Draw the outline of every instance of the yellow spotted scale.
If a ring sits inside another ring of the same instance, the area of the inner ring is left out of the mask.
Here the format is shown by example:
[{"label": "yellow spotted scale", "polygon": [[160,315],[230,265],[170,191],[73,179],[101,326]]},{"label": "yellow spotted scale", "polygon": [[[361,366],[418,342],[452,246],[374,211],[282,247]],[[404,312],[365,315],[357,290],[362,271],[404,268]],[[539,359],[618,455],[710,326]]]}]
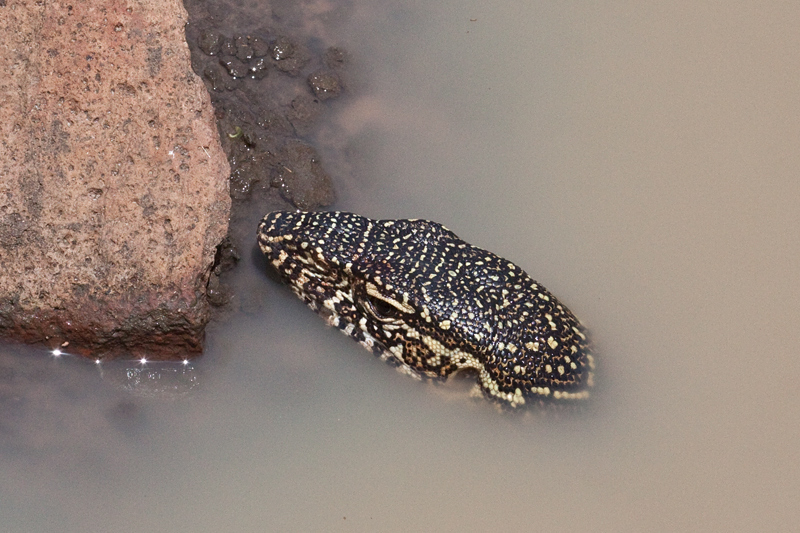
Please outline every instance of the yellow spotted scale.
[{"label": "yellow spotted scale", "polygon": [[258,244],[270,263],[297,296],[334,326],[407,374],[443,380],[457,371],[472,371],[478,375],[477,388],[489,398],[514,407],[524,404],[527,398],[578,400],[587,398],[593,379],[594,360],[585,328],[563,304],[516,265],[492,253],[467,243],[440,224],[425,220],[374,220],[350,213],[276,211],[265,216],[258,229]]}]

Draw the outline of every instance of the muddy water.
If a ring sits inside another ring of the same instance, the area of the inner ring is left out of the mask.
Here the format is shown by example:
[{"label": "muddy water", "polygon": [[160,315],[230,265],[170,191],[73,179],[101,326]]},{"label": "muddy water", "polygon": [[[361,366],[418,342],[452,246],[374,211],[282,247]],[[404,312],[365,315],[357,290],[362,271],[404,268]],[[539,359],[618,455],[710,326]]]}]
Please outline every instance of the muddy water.
[{"label": "muddy water", "polygon": [[694,530],[788,530],[800,520],[800,414],[798,334],[800,273],[800,154],[799,8],[775,5],[674,3],[659,8],[617,3],[448,2],[365,2],[339,9],[321,2],[305,4],[311,30],[334,36],[355,55],[353,93],[316,140],[340,191],[337,207],[376,217],[425,217],[440,220],[464,238],[516,261],[568,304],[594,331],[601,367],[595,399],[586,412],[507,416],[466,398],[466,382],[437,387],[401,376],[320,321],[284,290],[263,276],[248,253],[234,284],[249,295],[248,306],[211,327],[206,357],[187,365],[161,369],[170,376],[185,372],[192,386],[152,387],[141,373],[132,392],[125,368],[101,369],[91,363],[37,354],[22,368],[18,349],[6,346],[0,356],[1,516],[4,530],[16,531],[488,530],[659,531]]}]

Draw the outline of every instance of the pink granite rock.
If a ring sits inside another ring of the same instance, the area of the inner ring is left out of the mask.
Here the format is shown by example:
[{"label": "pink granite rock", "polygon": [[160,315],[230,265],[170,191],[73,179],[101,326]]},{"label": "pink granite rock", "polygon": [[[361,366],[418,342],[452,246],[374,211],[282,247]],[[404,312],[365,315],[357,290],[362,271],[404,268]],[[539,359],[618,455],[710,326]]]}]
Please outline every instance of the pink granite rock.
[{"label": "pink granite rock", "polygon": [[183,32],[187,16],[180,0],[72,0],[66,1],[0,0],[0,173],[0,335],[27,342],[42,342],[53,348],[66,344],[64,351],[99,357],[143,355],[153,358],[176,358],[200,352],[209,311],[205,291],[216,247],[226,233],[230,207],[227,160],[221,150],[210,101],[203,84],[192,71]]}]

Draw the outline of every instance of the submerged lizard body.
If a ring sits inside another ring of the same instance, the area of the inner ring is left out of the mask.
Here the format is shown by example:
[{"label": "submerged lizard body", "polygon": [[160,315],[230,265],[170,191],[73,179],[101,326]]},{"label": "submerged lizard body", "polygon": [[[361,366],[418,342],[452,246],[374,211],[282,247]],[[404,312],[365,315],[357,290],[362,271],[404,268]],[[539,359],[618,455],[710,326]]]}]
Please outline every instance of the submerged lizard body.
[{"label": "submerged lizard body", "polygon": [[439,223],[422,220],[373,220],[353,214],[338,212],[273,212],[264,217],[259,227],[257,243],[291,290],[330,323],[408,374],[443,379],[457,371],[470,369],[478,373],[478,386],[486,396],[516,407],[532,397],[574,401],[588,397],[594,363],[586,331],[573,314],[545,289],[514,264],[483,249],[469,245]]}]

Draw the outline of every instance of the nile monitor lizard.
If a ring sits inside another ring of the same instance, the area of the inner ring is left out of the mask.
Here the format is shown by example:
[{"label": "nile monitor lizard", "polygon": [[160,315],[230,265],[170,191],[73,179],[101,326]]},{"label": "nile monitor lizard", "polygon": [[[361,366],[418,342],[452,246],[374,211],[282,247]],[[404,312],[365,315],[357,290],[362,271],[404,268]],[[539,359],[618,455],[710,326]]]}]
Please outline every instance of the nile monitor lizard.
[{"label": "nile monitor lizard", "polygon": [[469,245],[439,223],[422,220],[372,220],[355,214],[336,212],[278,212],[267,214],[259,225],[258,244],[273,266],[301,299],[335,326],[384,359],[412,375],[442,379],[464,368],[478,372],[480,390],[487,396],[516,407],[528,397],[574,400],[587,398],[594,366],[591,348],[583,326],[566,307],[516,265],[488,251]]}]

